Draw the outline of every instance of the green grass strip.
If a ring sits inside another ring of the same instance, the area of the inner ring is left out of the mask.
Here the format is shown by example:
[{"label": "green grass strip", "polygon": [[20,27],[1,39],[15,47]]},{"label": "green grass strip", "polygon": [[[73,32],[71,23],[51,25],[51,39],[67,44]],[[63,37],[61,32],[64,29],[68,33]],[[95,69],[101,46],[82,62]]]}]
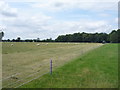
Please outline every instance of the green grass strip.
[{"label": "green grass strip", "polygon": [[83,56],[76,59],[55,70],[52,75],[48,74],[44,75],[44,76],[33,81],[27,84],[22,86],[21,88],[117,88],[118,86],[118,45],[116,44],[107,44],[103,46],[92,51],[91,51]]}]

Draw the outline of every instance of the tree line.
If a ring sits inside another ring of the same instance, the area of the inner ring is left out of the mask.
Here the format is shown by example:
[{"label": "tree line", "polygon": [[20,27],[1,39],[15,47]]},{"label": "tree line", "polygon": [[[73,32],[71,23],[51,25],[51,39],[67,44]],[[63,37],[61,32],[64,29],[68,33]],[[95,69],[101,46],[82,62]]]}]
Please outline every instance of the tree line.
[{"label": "tree line", "polygon": [[41,40],[39,38],[35,39],[27,39],[23,40],[19,37],[16,38],[18,39],[14,39],[10,40],[11,39],[3,40],[1,41],[5,42],[54,42],[56,41],[51,39],[53,38]]},{"label": "tree line", "polygon": [[102,42],[111,43],[120,43],[120,29],[116,30],[114,30],[110,33],[109,34],[105,33],[84,33],[86,32],[78,33],[71,34],[61,35],[59,36],[54,40],[51,39],[53,38],[41,40],[39,38],[35,39],[31,39],[21,40],[21,38],[19,37],[16,39],[9,40],[11,39],[5,40],[1,40],[4,42],[85,42],[100,43],[104,43]]},{"label": "tree line", "polygon": [[54,41],[59,42],[89,42],[100,43],[104,42],[111,43],[109,42],[114,43],[119,43],[120,41],[119,39],[120,35],[119,37],[120,33],[120,29],[116,30],[114,30],[110,33],[109,34],[105,33],[84,33],[86,32],[78,33],[70,34],[58,36],[58,38]]}]

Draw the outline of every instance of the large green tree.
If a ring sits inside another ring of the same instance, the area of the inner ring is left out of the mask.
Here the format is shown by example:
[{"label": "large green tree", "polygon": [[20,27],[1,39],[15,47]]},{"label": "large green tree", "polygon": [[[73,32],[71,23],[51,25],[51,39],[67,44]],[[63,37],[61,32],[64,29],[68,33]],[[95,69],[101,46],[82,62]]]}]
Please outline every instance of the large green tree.
[{"label": "large green tree", "polygon": [[113,30],[109,35],[109,39],[111,43],[117,43],[118,41],[118,35],[116,30]]}]

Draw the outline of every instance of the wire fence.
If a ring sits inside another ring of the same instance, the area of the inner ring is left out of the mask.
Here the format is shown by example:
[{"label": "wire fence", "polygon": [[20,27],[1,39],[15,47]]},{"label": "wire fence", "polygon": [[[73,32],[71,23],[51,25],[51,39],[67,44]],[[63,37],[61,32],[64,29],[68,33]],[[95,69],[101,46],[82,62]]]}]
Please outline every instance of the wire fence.
[{"label": "wire fence", "polygon": [[18,73],[11,75],[2,79],[3,80],[0,80],[1,81],[8,79],[12,77],[20,74],[21,73]]},{"label": "wire fence", "polygon": [[[23,73],[16,73],[11,75],[10,75],[7,77],[1,79],[3,80],[0,80],[1,81],[8,79],[14,76],[22,74]],[[34,67],[36,67],[32,69],[39,68],[39,66],[43,66],[50,64],[49,63],[48,61],[47,63],[39,64],[38,65],[38,66],[35,66],[37,67],[33,66]]]},{"label": "wire fence", "polygon": [[[43,69],[42,67],[39,71],[38,69],[37,71],[32,73],[28,75],[25,75],[27,76],[20,79],[19,78],[18,80],[17,75],[23,75],[26,73],[24,72],[14,74],[2,79],[3,80],[0,80],[1,81],[4,83],[6,83],[1,87],[6,88],[17,88],[21,86],[34,80],[48,73],[50,73],[50,68],[51,68],[50,64],[51,66],[50,62],[45,63],[41,64],[40,64],[33,69],[38,68],[40,67],[38,66],[43,66],[43,67]],[[17,78],[16,80],[11,79],[13,78]],[[44,66],[48,66],[46,67],[44,67]],[[6,84],[7,81],[8,84]],[[11,80],[11,84],[10,82]]]},{"label": "wire fence", "polygon": [[17,88],[21,86],[30,82],[38,78],[39,78],[44,75],[48,73],[49,72],[47,72],[43,74],[30,80],[17,86],[14,88]]},{"label": "wire fence", "polygon": [[[24,82],[27,83],[25,81],[26,79],[35,75],[39,73],[37,72],[35,73],[34,73],[30,75],[29,75],[26,77],[16,81],[16,82],[13,83],[6,86],[4,87],[7,87],[12,86],[12,87],[16,85],[17,84],[22,83],[20,82]],[[41,76],[45,74],[39,74]],[[48,73],[48,72],[47,71],[47,73]],[[30,81],[31,81],[31,80],[30,79]],[[27,80],[27,82],[28,82],[28,81]],[[24,86],[24,83],[23,84]]]},{"label": "wire fence", "polygon": [[[32,69],[36,69],[37,67],[38,70],[34,72],[26,74],[26,72],[23,72],[14,74],[2,79],[3,80],[0,80],[1,81],[4,83],[3,86],[3,88],[16,88],[21,87],[21,86],[26,84],[34,80],[39,78],[48,73],[52,74],[52,69],[54,69],[58,67],[58,63],[60,62],[56,62],[55,65],[52,61],[52,60],[49,62],[43,63],[42,61],[42,64],[38,64],[32,67]],[[89,49],[84,49],[86,50],[81,51],[81,54],[83,54],[88,51],[89,51]],[[18,75],[21,75],[25,77],[21,77],[19,80],[19,78],[17,79],[13,79],[13,78],[17,78]],[[92,47],[90,50],[93,49],[98,48],[96,47]],[[80,75],[76,75],[74,76],[79,76],[80,78]],[[66,76],[70,76],[72,75],[68,75]],[[62,77],[62,74],[58,74],[61,75]],[[43,68],[40,68],[41,67]]]}]

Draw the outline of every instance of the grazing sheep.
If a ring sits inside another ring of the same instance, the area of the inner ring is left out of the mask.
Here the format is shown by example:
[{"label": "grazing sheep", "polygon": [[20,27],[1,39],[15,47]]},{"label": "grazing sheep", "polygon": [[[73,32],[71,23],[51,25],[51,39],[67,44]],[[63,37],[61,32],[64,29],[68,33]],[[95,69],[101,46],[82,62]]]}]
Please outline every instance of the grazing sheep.
[{"label": "grazing sheep", "polygon": [[13,44],[10,45],[13,46]]},{"label": "grazing sheep", "polygon": [[40,43],[36,44],[38,46],[41,44],[38,44]]},{"label": "grazing sheep", "polygon": [[48,45],[48,43],[45,44]]}]

